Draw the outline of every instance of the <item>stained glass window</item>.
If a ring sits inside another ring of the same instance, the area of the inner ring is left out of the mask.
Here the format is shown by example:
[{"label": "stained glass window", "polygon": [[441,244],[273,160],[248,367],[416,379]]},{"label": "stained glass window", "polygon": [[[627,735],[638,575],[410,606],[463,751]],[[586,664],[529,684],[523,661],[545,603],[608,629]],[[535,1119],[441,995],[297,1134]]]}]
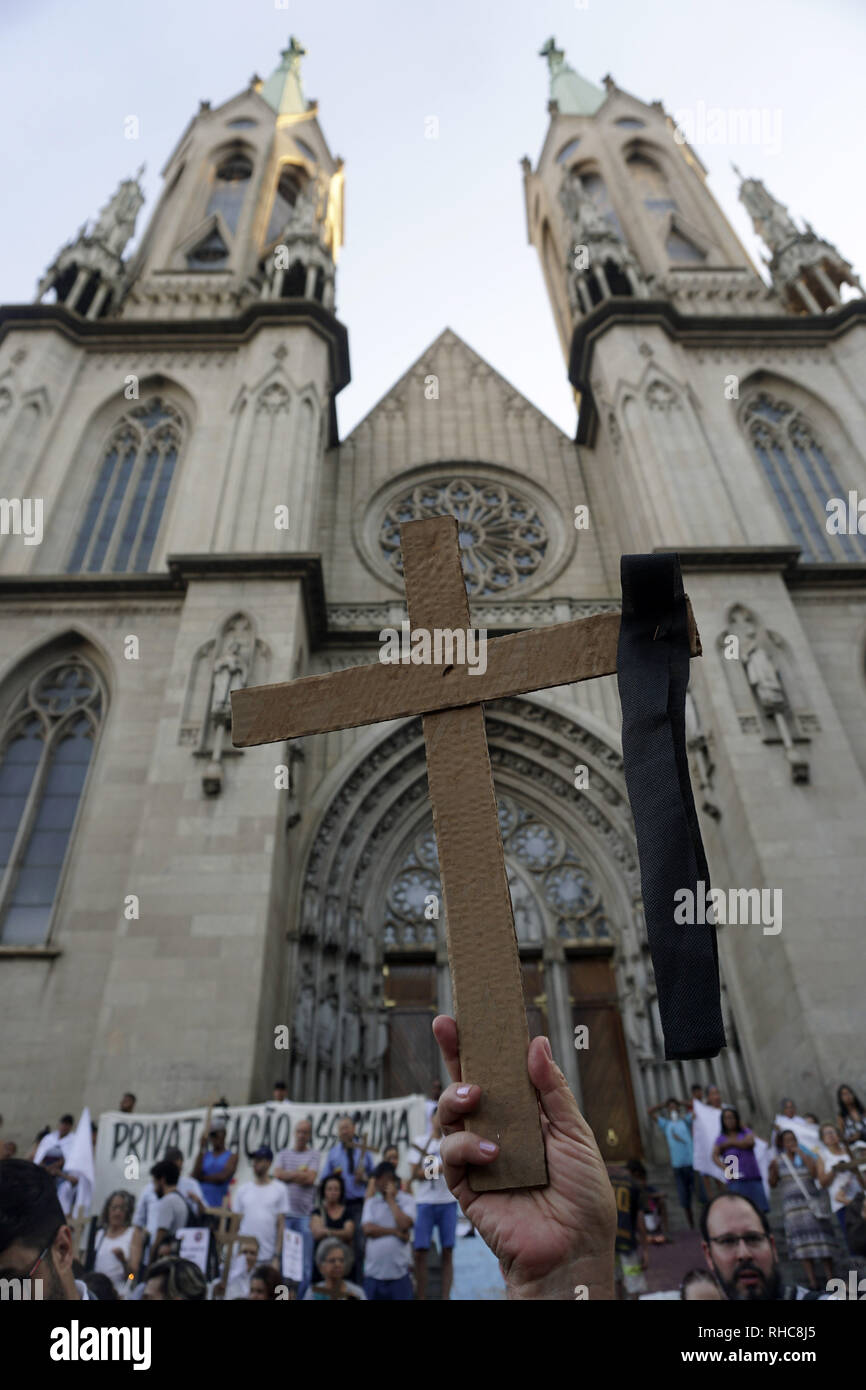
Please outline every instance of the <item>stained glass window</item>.
[{"label": "stained glass window", "polygon": [[787,401],[774,399],[763,391],[748,403],[744,416],[744,424],[766,479],[774,494],[792,538],[802,551],[802,558],[808,562],[862,561],[866,553],[866,535],[830,534],[827,529],[827,504],[832,499],[847,499],[849,488],[842,486],[834,467],[805,417]]},{"label": "stained glass window", "polygon": [[52,664],[28,684],[26,692],[16,701],[0,735],[0,943],[7,945],[39,945],[47,938],[59,885],[104,706],[102,684],[92,667],[77,654]]},{"label": "stained glass window", "polygon": [[176,408],[157,396],[140,405],[132,406],[113,431],[105,449],[66,572],[90,571],[137,572],[148,569],[183,438],[182,420]]}]

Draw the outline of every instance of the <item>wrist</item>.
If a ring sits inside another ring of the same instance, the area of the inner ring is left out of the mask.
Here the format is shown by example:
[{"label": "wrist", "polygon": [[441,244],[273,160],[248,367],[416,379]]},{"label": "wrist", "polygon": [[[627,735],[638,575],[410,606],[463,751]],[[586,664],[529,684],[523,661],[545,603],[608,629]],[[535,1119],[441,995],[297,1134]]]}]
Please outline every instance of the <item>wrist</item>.
[{"label": "wrist", "polygon": [[548,1274],[535,1279],[523,1280],[512,1272],[506,1279],[506,1299],[515,1301],[536,1300],[559,1301],[574,1301],[586,1291],[585,1298],[589,1301],[611,1301],[615,1299],[614,1276],[614,1255],[612,1250],[609,1254],[579,1258],[559,1266]]}]

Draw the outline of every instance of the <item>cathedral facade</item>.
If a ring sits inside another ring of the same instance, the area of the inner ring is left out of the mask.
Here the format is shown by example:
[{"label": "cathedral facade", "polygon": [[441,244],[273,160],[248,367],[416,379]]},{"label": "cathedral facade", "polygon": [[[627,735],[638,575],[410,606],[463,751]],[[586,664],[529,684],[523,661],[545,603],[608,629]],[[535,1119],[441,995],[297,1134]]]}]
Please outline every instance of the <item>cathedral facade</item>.
[{"label": "cathedral facade", "polygon": [[[238,1104],[262,1098],[283,1075],[294,1099],[356,1101],[426,1089],[440,1068],[429,1022],[450,1007],[450,983],[420,721],[412,719],[240,751],[231,745],[231,691],[379,660],[380,633],[405,619],[399,525],[443,512],[456,515],[473,623],[492,635],[618,610],[620,554],[676,549],[703,639],[687,707],[692,776],[714,888],[781,893],[779,918],[718,927],[728,1045],[717,1062],[666,1063],[641,908],[640,875],[622,765],[615,677],[488,705],[487,727],[531,1033],[546,1032],[609,1160],[647,1149],[646,1106],[713,1078],[745,1115],[764,1121],[784,1091],[823,1117],[839,1080],[857,1080],[864,920],[862,865],[866,799],[866,517],[857,529],[857,490],[864,494],[865,306],[852,266],[808,224],[801,228],[758,180],[743,177],[740,195],[769,251],[761,277],[707,187],[704,166],[660,105],[582,79],[549,41],[550,125],[538,162],[523,161],[527,221],[580,411],[576,441],[566,436],[447,327],[345,439],[338,438],[335,398],[349,379],[348,335],[335,310],[345,176],[301,87],[302,47],[293,39],[274,74],[216,108],[204,102],[165,164],[163,192],[132,255],[124,256],[144,197],[133,177],[57,256],[31,303],[0,311],[0,996],[3,1114],[20,1141],[65,1109],[111,1110],[129,1088],[145,1112],[199,1105],[215,1092]],[[829,524],[834,498],[848,521]]]}]

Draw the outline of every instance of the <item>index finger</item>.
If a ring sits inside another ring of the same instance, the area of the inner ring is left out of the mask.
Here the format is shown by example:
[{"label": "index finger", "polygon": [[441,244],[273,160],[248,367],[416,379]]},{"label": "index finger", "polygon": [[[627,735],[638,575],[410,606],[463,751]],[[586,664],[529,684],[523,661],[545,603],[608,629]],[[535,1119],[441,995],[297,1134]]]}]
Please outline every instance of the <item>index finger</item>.
[{"label": "index finger", "polygon": [[433,1020],[432,1029],[436,1040],[452,1081],[458,1082],[462,1079],[459,1056],[457,1026],[454,1019],[446,1015],[439,1015]]}]

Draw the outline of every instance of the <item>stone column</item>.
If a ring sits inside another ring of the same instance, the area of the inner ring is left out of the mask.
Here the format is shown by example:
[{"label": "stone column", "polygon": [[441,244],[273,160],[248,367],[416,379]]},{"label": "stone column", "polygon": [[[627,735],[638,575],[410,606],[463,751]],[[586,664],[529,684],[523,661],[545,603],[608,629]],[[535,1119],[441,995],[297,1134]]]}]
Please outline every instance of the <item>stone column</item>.
[{"label": "stone column", "polygon": [[815,265],[812,269],[816,278],[830,298],[831,303],[837,305],[841,303],[840,295],[837,288],[821,265]]},{"label": "stone column", "polygon": [[79,268],[79,270],[71,291],[65,302],[67,308],[73,308],[75,303],[80,296],[92,272],[86,267]]},{"label": "stone column", "polygon": [[309,300],[313,299],[314,295],[317,272],[317,268],[314,264],[310,264],[307,269],[305,288],[305,298]]},{"label": "stone column", "polygon": [[817,314],[823,313],[823,311],[801,276],[794,284],[797,290],[810,312]]},{"label": "stone column", "polygon": [[106,282],[101,283],[87,312],[86,318],[91,319],[96,319],[107,297],[110,287]]}]

